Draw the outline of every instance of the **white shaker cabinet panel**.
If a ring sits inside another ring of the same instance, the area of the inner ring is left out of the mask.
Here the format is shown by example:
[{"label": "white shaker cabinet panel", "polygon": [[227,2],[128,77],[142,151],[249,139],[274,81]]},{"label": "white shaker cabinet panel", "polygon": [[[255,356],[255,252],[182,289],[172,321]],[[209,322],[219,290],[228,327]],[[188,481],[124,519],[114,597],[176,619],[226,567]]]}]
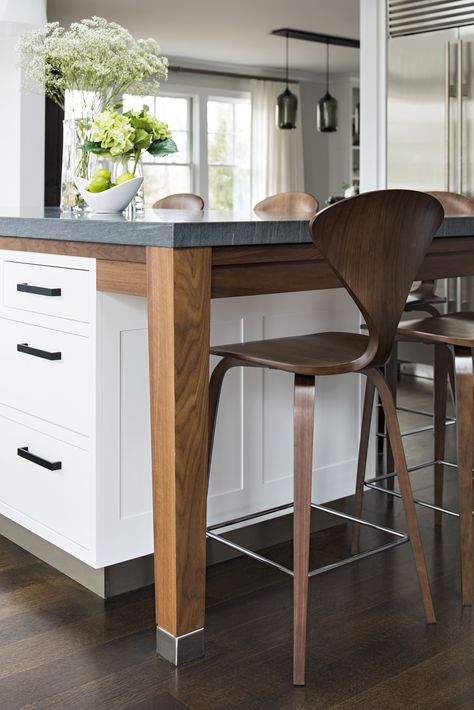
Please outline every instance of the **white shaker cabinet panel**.
[{"label": "white shaker cabinet panel", "polygon": [[[225,377],[234,377],[234,382],[224,383],[219,414],[211,473],[209,508],[209,522],[216,522],[280,505],[293,500],[293,376],[287,373],[249,368],[237,368]],[[336,330],[358,332],[360,313],[343,288],[324,291],[217,300],[212,303],[212,343],[222,343]],[[358,447],[361,378],[356,375],[317,378],[313,484],[313,501],[325,502],[353,493]],[[242,460],[242,485],[239,489],[225,483],[235,480]],[[230,323],[235,327],[229,334]]]},{"label": "white shaker cabinet panel", "polygon": [[97,293],[97,300],[97,470],[97,567],[153,553],[149,392],[146,299],[109,293]]}]

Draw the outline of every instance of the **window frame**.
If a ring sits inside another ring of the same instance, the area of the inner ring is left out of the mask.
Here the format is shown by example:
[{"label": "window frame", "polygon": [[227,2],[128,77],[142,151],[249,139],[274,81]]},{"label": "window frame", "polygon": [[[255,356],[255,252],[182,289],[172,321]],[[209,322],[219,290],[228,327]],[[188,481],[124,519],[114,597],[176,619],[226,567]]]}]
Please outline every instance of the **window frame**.
[{"label": "window frame", "polygon": [[[209,186],[208,135],[207,104],[209,100],[235,101],[244,103],[251,101],[251,94],[249,90],[227,89],[205,86],[200,87],[187,84],[175,84],[167,81],[166,85],[162,85],[159,96],[174,98],[184,98],[189,100],[189,111],[188,122],[190,134],[190,163],[179,163],[175,165],[190,165],[190,191],[198,194],[204,199],[205,205],[209,205]],[[149,162],[142,159],[143,165],[164,165],[169,164],[166,160]],[[227,167],[235,168],[234,164]]]}]

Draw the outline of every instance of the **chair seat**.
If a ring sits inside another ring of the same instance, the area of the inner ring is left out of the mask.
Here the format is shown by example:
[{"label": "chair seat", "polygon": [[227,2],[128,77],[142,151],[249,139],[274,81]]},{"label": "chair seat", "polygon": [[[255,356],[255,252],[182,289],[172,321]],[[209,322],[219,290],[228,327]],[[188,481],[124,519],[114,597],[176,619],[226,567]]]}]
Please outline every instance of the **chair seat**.
[{"label": "chair seat", "polygon": [[329,332],[315,334],[247,342],[211,347],[211,353],[215,355],[237,359],[249,364],[267,368],[308,375],[325,375],[355,371],[360,369],[354,364],[366,351],[368,343],[368,337],[360,334],[337,332]]},{"label": "chair seat", "polygon": [[461,313],[448,314],[437,317],[430,317],[422,319],[409,321],[405,321],[399,326],[398,335],[406,339],[419,339],[429,342],[441,342],[449,344],[467,347],[474,347],[474,312],[459,312]]}]

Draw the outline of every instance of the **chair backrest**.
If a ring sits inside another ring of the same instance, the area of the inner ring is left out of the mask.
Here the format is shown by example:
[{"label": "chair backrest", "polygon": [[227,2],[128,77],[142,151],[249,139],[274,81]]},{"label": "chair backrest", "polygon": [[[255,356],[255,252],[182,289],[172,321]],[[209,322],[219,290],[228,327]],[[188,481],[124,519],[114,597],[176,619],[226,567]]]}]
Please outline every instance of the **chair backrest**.
[{"label": "chair backrest", "polygon": [[433,197],[421,192],[394,189],[371,192],[341,201],[321,211],[310,223],[310,231],[314,242],[350,294],[365,318],[369,333],[368,349],[354,364],[354,370],[370,366],[381,366],[386,362],[392,349],[396,332],[410,289],[432,240],[444,216],[442,205]]},{"label": "chair backrest", "polygon": [[458,193],[443,191],[430,191],[428,193],[437,199],[443,207],[446,216],[453,216],[474,215],[474,201],[464,195]]},{"label": "chair backrest", "polygon": [[309,193],[303,192],[283,192],[266,198],[258,203],[254,207],[254,211],[263,211],[283,213],[302,213],[315,214],[319,208],[319,203],[317,199]]},{"label": "chair backrest", "polygon": [[192,193],[179,193],[175,194],[169,195],[155,202],[152,207],[156,209],[171,209],[186,210],[199,211],[204,209],[204,200],[199,196]]}]

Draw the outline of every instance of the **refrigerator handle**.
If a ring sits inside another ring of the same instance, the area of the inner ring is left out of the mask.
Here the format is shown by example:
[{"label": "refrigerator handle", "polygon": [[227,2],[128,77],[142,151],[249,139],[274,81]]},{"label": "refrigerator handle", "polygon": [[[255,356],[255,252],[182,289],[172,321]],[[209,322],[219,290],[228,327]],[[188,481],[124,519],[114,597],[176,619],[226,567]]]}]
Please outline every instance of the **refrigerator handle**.
[{"label": "refrigerator handle", "polygon": [[457,74],[456,91],[458,108],[457,155],[457,191],[462,194],[463,188],[463,125],[464,121],[463,116],[463,59],[463,41],[458,39],[457,46]]},{"label": "refrigerator handle", "polygon": [[445,134],[444,138],[445,158],[445,190],[449,192],[450,190],[450,181],[451,143],[450,139],[451,129],[451,110],[450,101],[452,93],[451,90],[451,44],[448,40],[445,45]]}]

